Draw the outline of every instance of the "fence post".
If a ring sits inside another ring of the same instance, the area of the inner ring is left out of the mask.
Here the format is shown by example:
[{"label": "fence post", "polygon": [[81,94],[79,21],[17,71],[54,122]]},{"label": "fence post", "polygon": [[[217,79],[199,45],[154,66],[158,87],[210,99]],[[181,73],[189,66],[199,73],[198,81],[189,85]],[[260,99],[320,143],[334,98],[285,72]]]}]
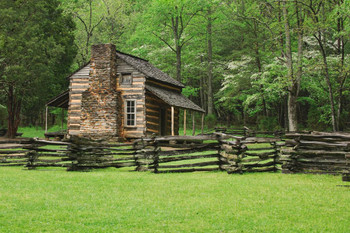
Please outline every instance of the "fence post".
[{"label": "fence post", "polygon": [[100,142],[94,141],[88,139],[76,137],[72,137],[70,141],[71,141],[71,145],[67,148],[69,152],[68,155],[72,162],[71,166],[67,168],[67,171],[89,171],[93,168],[100,168],[105,166],[100,158],[103,158],[105,154],[102,147]]},{"label": "fence post", "polygon": [[238,145],[237,149],[238,149],[237,155],[236,164],[237,173],[243,174],[244,170],[243,169],[243,165],[242,160],[244,157],[244,153],[246,150],[246,146],[240,141],[242,140],[238,140]]},{"label": "fence post", "polygon": [[242,144],[240,139],[236,139],[235,143],[226,142],[228,143],[223,143],[221,147],[222,151],[221,153],[228,164],[226,170],[228,174],[237,173],[243,174],[243,166],[241,162],[243,154],[245,150],[245,148]]},{"label": "fence post", "polygon": [[136,164],[136,171],[148,171],[152,168],[157,170],[158,172],[158,160],[156,151],[158,150],[158,146],[154,138],[153,140],[152,140],[148,142],[142,138],[140,142],[142,143],[139,147],[137,144],[139,142],[135,143],[134,142],[134,147],[136,150],[135,160]]},{"label": "fence post", "polygon": [[274,152],[273,160],[274,166],[274,172],[277,172],[278,168],[277,168],[279,153],[279,148],[278,150],[276,142],[272,142],[271,145],[273,146]]},{"label": "fence post", "polygon": [[153,146],[154,146],[152,158],[153,158],[153,171],[154,173],[158,173],[159,161],[159,156],[158,152],[160,151],[160,146],[159,148],[158,143],[154,138],[153,142]]},{"label": "fence post", "polygon": [[218,152],[218,162],[219,170],[222,171],[224,170],[222,166],[224,161],[226,161],[228,164],[226,157],[225,159],[223,155],[222,157],[223,143],[221,135],[216,135],[219,145]]},{"label": "fence post", "polygon": [[37,151],[38,145],[39,144],[36,144],[34,139],[30,139],[30,145],[27,147],[23,147],[23,149],[27,149],[28,150],[25,154],[25,156],[29,159],[27,159],[28,161],[26,166],[28,170],[31,170],[36,169],[35,163],[38,159],[39,155]]},{"label": "fence post", "polygon": [[349,182],[350,182],[350,153],[346,154],[345,156],[347,169],[344,170],[342,174],[342,181]]},{"label": "fence post", "polygon": [[289,147],[289,149],[283,149],[281,153],[283,153],[280,159],[280,160],[282,163],[282,173],[285,174],[295,173],[297,166],[298,153],[298,149],[300,145],[300,140],[297,138],[293,138],[290,140],[286,140],[286,147]]},{"label": "fence post", "polygon": [[26,157],[28,158],[28,162],[26,166],[29,169],[27,170],[32,170],[36,168],[35,166],[35,162],[37,161],[39,155],[38,154],[36,150],[28,150],[30,151],[26,152]]}]

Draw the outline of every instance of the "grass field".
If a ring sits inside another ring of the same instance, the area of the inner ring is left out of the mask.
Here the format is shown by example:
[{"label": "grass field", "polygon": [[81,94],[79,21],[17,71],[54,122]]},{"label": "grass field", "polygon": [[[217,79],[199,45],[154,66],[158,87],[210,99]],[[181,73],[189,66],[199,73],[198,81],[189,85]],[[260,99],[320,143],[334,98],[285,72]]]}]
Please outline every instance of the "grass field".
[{"label": "grass field", "polygon": [[340,177],[322,175],[287,175],[277,173],[230,175],[224,172],[194,173],[188,174],[157,174],[111,169],[82,173],[59,170],[36,170],[28,171],[18,167],[0,169],[0,232],[348,232],[350,228],[350,189],[339,185],[344,185]]},{"label": "grass field", "polygon": [[[45,138],[44,134],[45,132],[45,130],[39,127],[20,127],[18,130],[18,132],[23,133],[22,137],[28,137],[32,138],[34,137]],[[54,126],[50,128],[49,127],[48,132],[54,132],[59,131],[61,130],[60,126]]]},{"label": "grass field", "polygon": [[[44,138],[45,136],[44,137],[45,130],[39,127],[20,127],[17,131],[23,133],[22,137],[35,137]],[[54,132],[59,131],[61,130],[60,126],[54,126],[50,128],[49,127],[48,132]],[[188,129],[187,131],[187,135],[192,135],[192,129]],[[179,135],[183,135],[183,130],[181,127],[179,130]],[[205,133],[213,132],[213,130],[211,130],[205,129],[204,132]],[[196,129],[196,134],[200,134],[201,132],[201,130],[200,129]],[[66,129],[66,128],[67,127],[63,128]]]}]

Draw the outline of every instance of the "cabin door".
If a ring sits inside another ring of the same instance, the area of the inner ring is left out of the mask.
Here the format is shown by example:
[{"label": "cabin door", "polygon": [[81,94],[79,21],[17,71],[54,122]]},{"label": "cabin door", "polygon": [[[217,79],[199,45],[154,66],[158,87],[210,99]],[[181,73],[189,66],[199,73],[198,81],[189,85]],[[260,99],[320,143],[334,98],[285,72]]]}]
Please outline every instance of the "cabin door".
[{"label": "cabin door", "polygon": [[166,109],[162,108],[160,108],[160,131],[159,131],[161,136],[162,136],[166,135]]}]

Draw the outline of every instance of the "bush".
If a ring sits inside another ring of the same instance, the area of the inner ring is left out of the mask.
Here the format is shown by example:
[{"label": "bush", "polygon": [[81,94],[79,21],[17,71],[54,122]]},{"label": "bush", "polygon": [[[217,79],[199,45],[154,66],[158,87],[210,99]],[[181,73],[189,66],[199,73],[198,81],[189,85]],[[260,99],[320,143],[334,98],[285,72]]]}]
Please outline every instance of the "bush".
[{"label": "bush", "polygon": [[307,124],[307,128],[312,130],[321,131],[330,131],[331,129],[330,124],[330,120],[331,118],[329,116],[329,124],[325,124],[326,120],[321,117],[322,113],[321,109],[320,109],[316,107],[311,107],[308,113]]},{"label": "bush", "polygon": [[205,118],[205,122],[208,128],[208,129],[212,129],[216,126],[217,122],[217,118],[215,114],[208,114]]},{"label": "bush", "polygon": [[264,131],[272,131],[280,129],[278,122],[276,117],[267,117],[263,116],[258,119],[258,129]]}]

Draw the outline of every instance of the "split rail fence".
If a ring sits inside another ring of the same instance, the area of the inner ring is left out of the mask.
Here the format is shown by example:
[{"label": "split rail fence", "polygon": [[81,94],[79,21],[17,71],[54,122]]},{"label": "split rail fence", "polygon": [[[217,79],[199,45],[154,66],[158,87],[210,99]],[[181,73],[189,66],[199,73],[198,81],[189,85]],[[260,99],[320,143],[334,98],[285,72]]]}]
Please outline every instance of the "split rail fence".
[{"label": "split rail fence", "polygon": [[307,134],[295,133],[285,134],[286,142],[286,147],[282,149],[281,158],[279,159],[283,162],[282,169],[282,173],[306,173],[329,174],[343,174],[343,177],[348,177],[350,165],[349,161],[350,155],[350,134],[340,133],[311,132]]},{"label": "split rail fence", "polygon": [[311,132],[306,133],[287,133],[282,139],[277,137],[253,137],[237,136],[232,134],[216,133],[208,135],[190,136],[175,136],[146,138],[137,140],[132,143],[107,143],[100,141],[89,141],[85,139],[74,137],[67,141],[49,141],[37,139],[7,140],[0,141],[0,166],[23,166],[29,169],[34,169],[40,167],[63,167],[70,171],[81,171],[106,167],[122,168],[126,167],[138,171],[150,171],[156,173],[163,173],[209,171],[225,171],[229,173],[262,172],[275,172],[281,169],[283,173],[305,173],[342,174],[344,181],[350,181],[350,134]]},{"label": "split rail fence", "polygon": [[232,136],[224,134],[211,134],[213,135],[191,136],[179,136],[151,138],[136,140],[133,144],[129,143],[107,143],[92,141],[74,137],[68,141],[63,142],[59,141],[49,141],[34,139],[30,139],[18,141],[0,141],[0,166],[24,166],[29,169],[34,169],[38,167],[64,167],[71,171],[87,170],[95,168],[102,168],[113,167],[118,168],[127,167],[131,167],[138,171],[149,171],[157,173],[178,172],[211,171],[221,170],[230,173],[259,172],[266,171],[277,171],[279,163],[278,157],[279,147],[276,142],[281,139],[261,138],[247,138]]}]

